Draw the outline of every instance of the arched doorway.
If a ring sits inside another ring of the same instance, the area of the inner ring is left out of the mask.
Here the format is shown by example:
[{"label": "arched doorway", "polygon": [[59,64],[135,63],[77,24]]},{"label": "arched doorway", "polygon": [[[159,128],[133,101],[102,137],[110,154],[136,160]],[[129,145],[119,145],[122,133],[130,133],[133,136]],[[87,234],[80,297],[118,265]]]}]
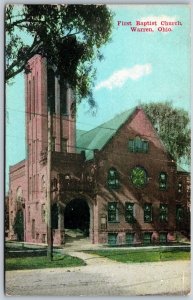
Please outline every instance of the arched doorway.
[{"label": "arched doorway", "polygon": [[88,237],[89,236],[90,222],[90,211],[89,207],[87,203],[84,199],[72,199],[67,205],[64,212],[64,227],[66,231],[66,229],[77,230],[82,233],[84,237]]}]

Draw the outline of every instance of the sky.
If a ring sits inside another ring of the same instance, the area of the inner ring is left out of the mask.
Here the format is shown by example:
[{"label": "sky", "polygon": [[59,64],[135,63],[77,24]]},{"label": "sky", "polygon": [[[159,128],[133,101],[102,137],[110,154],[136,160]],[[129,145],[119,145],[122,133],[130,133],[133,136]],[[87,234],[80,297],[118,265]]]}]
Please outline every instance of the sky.
[{"label": "sky", "polygon": [[[101,48],[104,59],[102,62],[95,61],[94,65],[97,70],[97,77],[93,92],[94,98],[97,104],[96,114],[94,116],[89,111],[88,105],[86,101],[82,101],[78,108],[77,119],[77,128],[85,130],[91,129],[112,118],[117,114],[144,103],[172,101],[174,107],[184,109],[190,112],[190,75],[191,71],[190,56],[190,9],[188,5],[113,5],[109,8],[114,12],[113,30],[111,38],[111,42]],[[6,87],[6,186],[8,189],[8,170],[9,166],[14,164],[25,158],[25,122],[24,75],[20,74],[14,78],[14,82],[10,85]],[[137,28],[147,28],[152,31],[141,32],[131,31],[135,27],[136,21],[142,22],[147,26],[140,26]],[[169,22],[178,22],[176,26],[168,25],[160,25],[160,21]],[[163,31],[157,31],[161,26]],[[122,25],[126,22],[131,25]],[[169,29],[170,31],[164,32]]]}]

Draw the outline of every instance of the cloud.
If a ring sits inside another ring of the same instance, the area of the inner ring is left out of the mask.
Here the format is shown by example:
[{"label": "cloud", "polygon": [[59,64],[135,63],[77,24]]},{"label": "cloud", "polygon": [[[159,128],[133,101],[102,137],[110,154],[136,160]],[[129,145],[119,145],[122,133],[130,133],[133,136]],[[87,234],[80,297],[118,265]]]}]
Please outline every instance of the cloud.
[{"label": "cloud", "polygon": [[109,78],[105,80],[100,82],[95,88],[97,90],[101,89],[102,88],[106,88],[111,90],[114,88],[119,87],[119,88],[123,86],[126,82],[128,79],[135,80],[139,79],[139,78],[147,75],[151,73],[152,72],[152,68],[151,64],[145,64],[143,65],[136,65],[131,68],[128,68],[122,69],[113,73]]},{"label": "cloud", "polygon": [[[149,25],[145,27],[152,28],[156,33],[157,28],[161,26],[161,21],[171,22],[175,22],[178,21],[177,18],[177,16],[169,16],[165,15],[162,15],[158,16],[150,16],[144,17],[138,20],[141,22],[155,22],[157,23],[157,27],[156,25]],[[166,26],[171,28],[174,26],[172,25],[168,25],[170,26]],[[160,32],[165,34],[169,32]],[[153,32],[149,32],[147,33],[151,33]]]}]

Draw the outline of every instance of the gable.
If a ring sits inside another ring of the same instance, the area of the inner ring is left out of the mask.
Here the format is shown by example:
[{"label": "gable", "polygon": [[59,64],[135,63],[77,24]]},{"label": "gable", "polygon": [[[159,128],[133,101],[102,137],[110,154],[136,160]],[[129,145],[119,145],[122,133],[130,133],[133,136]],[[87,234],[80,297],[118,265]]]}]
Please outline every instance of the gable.
[{"label": "gable", "polygon": [[[94,154],[93,153],[94,149],[102,150],[109,142],[114,137],[118,134],[118,131],[122,128],[131,134],[131,137],[139,136],[149,141],[157,148],[162,149],[163,152],[167,153],[164,145],[158,136],[156,131],[148,118],[142,108],[135,108],[126,111],[123,113],[117,115],[112,119],[89,131],[77,133],[77,146],[79,154],[83,150],[85,151],[86,159],[87,160],[93,159]],[[129,138],[129,136],[126,137]]]},{"label": "gable", "polygon": [[82,134],[77,137],[77,144],[78,152],[85,151],[86,159],[89,160],[93,158],[93,150],[96,149],[101,150],[108,142],[117,132],[117,131],[132,115],[136,109],[133,109],[126,111],[123,113],[119,114],[112,119],[89,131]]},{"label": "gable", "polygon": [[154,128],[151,122],[148,117],[143,110],[144,109],[138,109],[135,115],[132,119],[131,121],[126,124],[127,128],[132,135],[134,137],[139,136],[145,140],[147,140],[153,144],[156,148],[160,149],[165,152],[167,152],[165,147],[163,143],[159,137],[157,132]]}]

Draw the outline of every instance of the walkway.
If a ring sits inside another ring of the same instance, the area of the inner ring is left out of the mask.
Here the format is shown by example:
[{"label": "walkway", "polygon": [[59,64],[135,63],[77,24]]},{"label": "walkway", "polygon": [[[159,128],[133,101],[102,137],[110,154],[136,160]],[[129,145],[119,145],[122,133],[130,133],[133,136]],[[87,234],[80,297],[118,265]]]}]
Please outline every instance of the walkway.
[{"label": "walkway", "polygon": [[[6,291],[7,295],[60,296],[123,296],[146,295],[185,295],[189,293],[191,285],[190,281],[191,265],[190,261],[175,261],[163,262],[126,264],[110,260],[106,258],[93,254],[89,254],[81,251],[99,249],[106,249],[100,245],[92,245],[87,239],[81,240],[72,241],[59,250],[62,253],[67,253],[73,256],[83,259],[87,265],[82,267],[63,268],[17,271],[6,271]],[[144,247],[145,250],[153,247]],[[120,247],[120,251],[125,248]],[[105,248],[109,250],[115,248]],[[134,250],[136,248],[129,248]]]},{"label": "walkway", "polygon": [[125,264],[114,261],[99,256],[81,252],[71,251],[71,255],[84,259],[87,265],[82,267],[50,269],[15,271],[6,271],[6,289],[7,295],[26,295],[42,296],[40,295],[53,296],[123,296],[146,295],[185,295],[189,293],[190,289],[190,261],[173,261],[167,262],[145,263]]}]

